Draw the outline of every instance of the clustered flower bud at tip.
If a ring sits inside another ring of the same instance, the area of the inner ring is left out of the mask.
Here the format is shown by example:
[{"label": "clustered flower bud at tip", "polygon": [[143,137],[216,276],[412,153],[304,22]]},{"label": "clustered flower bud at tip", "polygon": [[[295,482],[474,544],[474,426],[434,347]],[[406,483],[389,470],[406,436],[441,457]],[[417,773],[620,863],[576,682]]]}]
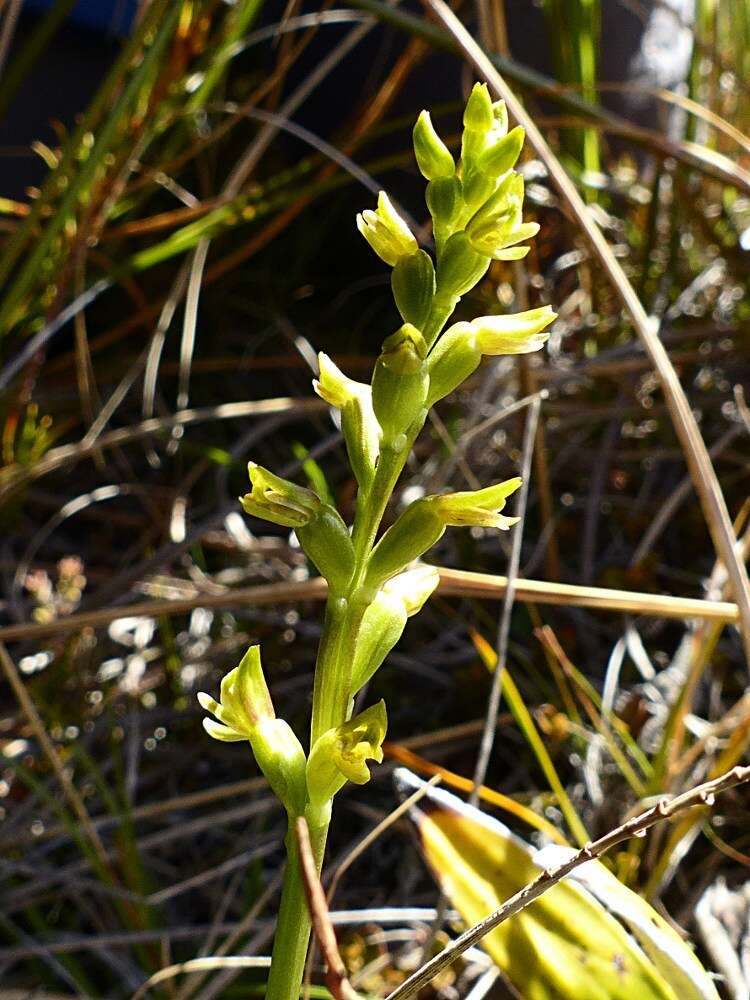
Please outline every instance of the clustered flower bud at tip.
[{"label": "clustered flower bud at tip", "polygon": [[419,116],[413,131],[413,142],[417,163],[421,173],[429,181],[453,177],[455,173],[455,163],[450,152],[437,133],[433,125],[428,111],[423,110]]}]

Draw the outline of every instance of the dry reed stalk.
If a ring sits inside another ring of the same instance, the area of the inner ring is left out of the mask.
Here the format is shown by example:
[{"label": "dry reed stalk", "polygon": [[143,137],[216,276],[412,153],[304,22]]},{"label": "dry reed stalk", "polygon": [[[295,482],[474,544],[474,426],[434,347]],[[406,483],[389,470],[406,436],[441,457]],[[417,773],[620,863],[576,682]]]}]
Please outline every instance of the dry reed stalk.
[{"label": "dry reed stalk", "polygon": [[[201,593],[191,597],[172,600],[153,600],[77,613],[55,621],[42,623],[28,622],[0,628],[0,642],[40,639],[73,632],[84,628],[101,627],[124,617],[154,617],[187,613],[196,608],[222,608],[326,599],[326,582],[320,578],[299,582],[266,584],[214,593]],[[587,608],[594,610],[687,620],[694,619],[735,624],[739,622],[739,611],[736,603],[534,580],[516,579],[515,595],[518,600],[550,605]],[[478,599],[500,600],[507,591],[508,579],[504,576],[451,569],[439,568],[440,580],[438,592],[445,596],[472,597]]]},{"label": "dry reed stalk", "polygon": [[750,583],[746,567],[735,551],[735,535],[720,485],[694,415],[670,358],[660,338],[653,318],[647,315],[638,296],[575,186],[520,101],[490,60],[449,7],[441,0],[423,0],[448,31],[467,59],[498,97],[504,100],[511,116],[525,129],[527,138],[546,168],[552,181],[569,208],[615,291],[659,377],[666,402],[692,478],[717,555],[725,565],[739,612],[740,628],[747,666],[750,670]]}]

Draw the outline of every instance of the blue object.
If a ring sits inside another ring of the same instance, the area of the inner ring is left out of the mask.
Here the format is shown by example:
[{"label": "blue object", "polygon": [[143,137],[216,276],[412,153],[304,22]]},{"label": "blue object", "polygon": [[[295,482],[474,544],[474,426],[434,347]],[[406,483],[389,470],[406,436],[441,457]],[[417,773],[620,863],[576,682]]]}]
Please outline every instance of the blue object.
[{"label": "blue object", "polygon": [[[68,23],[110,35],[128,35],[134,21],[138,6],[137,0],[79,0],[68,16]],[[24,10],[34,13],[44,14],[54,6],[54,0],[25,0]]]}]

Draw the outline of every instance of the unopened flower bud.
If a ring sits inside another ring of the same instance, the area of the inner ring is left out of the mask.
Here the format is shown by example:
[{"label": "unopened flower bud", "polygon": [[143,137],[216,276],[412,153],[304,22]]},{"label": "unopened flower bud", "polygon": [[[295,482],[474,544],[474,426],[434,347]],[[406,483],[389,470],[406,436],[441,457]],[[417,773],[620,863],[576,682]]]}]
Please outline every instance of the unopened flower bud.
[{"label": "unopened flower bud", "polygon": [[420,172],[429,182],[439,178],[453,177],[455,171],[455,165],[452,155],[437,133],[433,126],[429,112],[423,109],[418,118],[413,131],[413,143],[417,162]]},{"label": "unopened flower bud", "polygon": [[327,402],[340,410],[342,430],[353,471],[360,486],[367,486],[374,473],[379,448],[380,428],[374,413],[370,386],[351,379],[344,375],[327,355],[320,353],[318,357],[319,363],[319,378],[312,383],[316,393]]},{"label": "unopened flower bud", "polygon": [[[493,260],[504,261],[517,261],[526,257],[530,250],[530,246],[512,246],[494,250],[491,256]],[[538,232],[539,228],[537,224],[528,224],[528,227],[522,227],[516,234],[519,239],[525,239],[533,237]]]},{"label": "unopened flower bud", "polygon": [[486,148],[478,159],[478,169],[497,178],[515,166],[524,143],[525,131],[522,127],[518,126]]},{"label": "unopened flower bud", "polygon": [[420,250],[415,254],[403,257],[396,263],[391,276],[391,284],[395,302],[405,323],[409,323],[418,328],[422,327],[429,315],[436,286],[435,271],[431,257],[424,251]]},{"label": "unopened flower bud", "polygon": [[495,115],[487,84],[477,82],[473,87],[463,114],[463,123],[465,128],[477,131],[488,131],[492,128],[495,121]]},{"label": "unopened flower bud", "polygon": [[376,364],[372,381],[373,407],[378,421],[382,429],[382,442],[388,445],[399,445],[403,436],[414,422],[424,416],[424,407],[428,386],[428,378],[425,360],[426,349],[422,335],[413,325],[407,323],[384,342],[382,352]]},{"label": "unopened flower bud", "polygon": [[535,223],[519,224],[516,228],[497,228],[493,226],[477,229],[471,240],[471,244],[477,252],[488,255],[491,259],[500,260],[518,260],[525,256],[528,251],[528,247],[517,247],[515,244],[534,237],[539,231],[539,225]]},{"label": "unopened flower bud", "polygon": [[540,349],[549,338],[549,334],[542,331],[556,318],[556,314],[549,305],[516,314],[487,316],[476,319],[469,324],[475,334],[477,348],[482,355],[501,355],[526,354]]},{"label": "unopened flower bud", "polygon": [[439,574],[434,567],[420,566],[412,570],[402,573],[388,581],[378,592],[364,614],[357,640],[352,666],[352,695],[356,693],[373,675],[401,637],[408,618],[418,612],[435,589],[439,581]]},{"label": "unopened flower bud", "polygon": [[486,272],[489,266],[489,257],[476,251],[465,232],[461,231],[454,234],[447,241],[438,265],[437,278],[438,294],[442,297],[451,297],[456,300],[476,285]]},{"label": "unopened flower bud", "polygon": [[470,323],[459,323],[450,328],[438,341],[429,356],[428,367],[430,381],[427,402],[428,409],[437,401],[452,393],[457,388],[474,372],[481,362],[482,353],[477,346],[475,331]]},{"label": "unopened flower bud", "polygon": [[335,508],[323,502],[313,491],[276,476],[251,461],[248,466],[252,491],[239,499],[244,510],[249,514],[261,517],[278,524],[294,528],[303,549],[334,590],[345,589],[352,576],[354,568],[354,553],[349,531]]},{"label": "unopened flower bud", "polygon": [[249,462],[248,469],[252,490],[239,499],[246,513],[256,516],[287,527],[300,528],[309,522],[319,509],[322,501],[313,491],[299,486],[274,474],[253,462]]},{"label": "unopened flower bud", "polygon": [[371,776],[366,761],[371,760],[381,763],[383,758],[382,744],[387,728],[387,716],[384,702],[382,700],[348,722],[328,730],[317,739],[311,750],[307,766],[307,788],[311,811],[323,811],[330,807],[330,801],[348,780],[358,784],[365,784]]},{"label": "unopened flower bud", "polygon": [[222,678],[220,703],[204,692],[199,692],[197,697],[202,707],[220,720],[204,719],[203,726],[214,739],[229,742],[248,740],[259,767],[277,796],[292,815],[300,815],[304,809],[306,793],[305,773],[306,759],[301,744],[287,723],[276,718],[261,666],[259,646],[252,646],[239,665]]},{"label": "unopened flower bud", "polygon": [[386,263],[393,266],[403,257],[417,252],[418,244],[407,224],[396,211],[385,192],[380,191],[377,210],[367,210],[357,215],[357,225],[359,230],[379,257]]}]

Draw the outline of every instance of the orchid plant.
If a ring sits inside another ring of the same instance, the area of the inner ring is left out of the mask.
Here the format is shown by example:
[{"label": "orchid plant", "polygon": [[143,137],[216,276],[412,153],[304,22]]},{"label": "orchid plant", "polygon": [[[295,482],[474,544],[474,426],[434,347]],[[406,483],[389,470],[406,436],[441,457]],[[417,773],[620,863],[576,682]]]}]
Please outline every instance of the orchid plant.
[{"label": "orchid plant", "polygon": [[451,526],[481,526],[507,530],[516,522],[502,513],[507,499],[521,484],[517,477],[480,490],[422,497],[410,504],[381,536],[380,525],[393,491],[431,406],[457,389],[479,366],[484,356],[524,354],[541,348],[555,313],[547,306],[512,315],[490,315],[445,327],[462,297],[482,279],[493,260],[520,260],[529,250],[520,244],[537,233],[538,225],[523,222],[524,178],[514,169],[525,135],[520,127],[509,130],[504,102],[492,102],[485,84],[476,84],[464,111],[459,163],[435,131],[428,112],[422,111],[412,132],[417,164],[427,182],[426,201],[433,225],[435,259],[423,249],[384,191],[375,209],[358,214],[357,227],[377,255],[391,268],[391,287],[403,324],[384,341],[369,385],[352,380],[322,353],[314,391],[340,413],[341,428],[358,489],[354,522],[349,528],[338,511],[313,491],[283,479],[251,462],[249,466],[251,489],[240,501],[246,513],[294,530],[305,553],[329,585],[324,625],[316,662],[309,753],[287,723],[276,716],[263,673],[258,645],[250,648],[240,664],[223,679],[219,702],[201,692],[199,702],[216,719],[204,719],[205,730],[219,741],[249,741],[256,762],[288,813],[287,862],[267,991],[267,1000],[295,1000],[299,995],[311,930],[294,831],[296,817],[306,817],[316,864],[321,868],[334,798],[347,781],[362,785],[370,779],[368,761],[381,762],[387,719],[382,700],[352,718],[354,696],[366,684],[400,638],[408,618],[418,612],[438,584],[437,568],[417,562]]}]

